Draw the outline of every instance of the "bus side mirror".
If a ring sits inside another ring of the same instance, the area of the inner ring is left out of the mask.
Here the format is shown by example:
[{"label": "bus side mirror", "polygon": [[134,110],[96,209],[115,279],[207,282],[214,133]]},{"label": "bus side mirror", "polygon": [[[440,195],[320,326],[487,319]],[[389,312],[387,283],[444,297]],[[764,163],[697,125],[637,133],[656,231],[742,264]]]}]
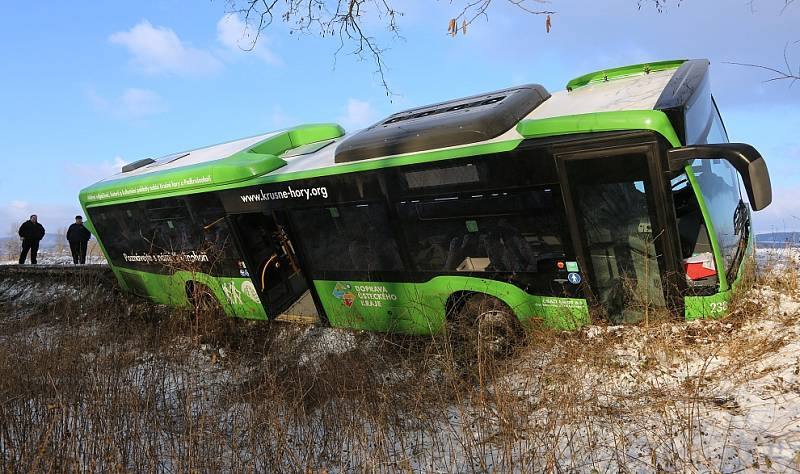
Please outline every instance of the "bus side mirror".
[{"label": "bus side mirror", "polygon": [[756,149],[750,145],[738,143],[699,145],[672,149],[668,151],[669,171],[681,171],[688,162],[697,159],[725,159],[737,170],[743,181],[752,208],[755,212],[765,208],[772,202],[772,190],[768,170],[764,160]]}]

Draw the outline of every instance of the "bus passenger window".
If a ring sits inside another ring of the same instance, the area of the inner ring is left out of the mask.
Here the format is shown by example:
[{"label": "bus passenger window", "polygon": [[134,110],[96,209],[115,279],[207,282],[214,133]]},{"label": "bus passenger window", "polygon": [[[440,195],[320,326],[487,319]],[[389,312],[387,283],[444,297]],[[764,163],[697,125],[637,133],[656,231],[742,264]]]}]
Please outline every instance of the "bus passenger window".
[{"label": "bus passenger window", "polygon": [[140,203],[126,204],[89,209],[89,215],[99,234],[103,236],[103,243],[113,263],[118,264],[125,264],[123,254],[138,254],[147,252],[149,248],[149,243],[146,238],[147,234],[147,226],[143,224],[144,217],[140,211]]},{"label": "bus passenger window", "polygon": [[238,253],[232,239],[226,218],[226,214],[218,197],[211,194],[187,196],[186,200],[190,218],[194,225],[189,237],[189,247],[197,250],[212,251],[219,257],[238,259]]},{"label": "bus passenger window", "polygon": [[522,274],[551,273],[557,271],[556,262],[565,258],[562,234],[565,228],[560,196],[557,190],[552,188],[542,188],[515,193],[497,192],[443,196],[431,199],[402,201],[396,204],[411,260],[418,271],[433,272],[486,272]]},{"label": "bus passenger window", "polygon": [[385,207],[381,204],[371,203],[353,205],[297,210],[291,212],[295,232],[295,238],[303,249],[312,275],[341,272],[358,273],[401,271],[403,267],[396,242],[392,233]]},{"label": "bus passenger window", "polygon": [[103,243],[110,259],[116,265],[132,268],[159,267],[159,271],[171,270],[184,262],[169,259],[161,260],[154,257],[164,254],[177,254],[195,252],[205,256],[203,272],[213,270],[215,274],[239,276],[238,253],[230,237],[224,211],[217,196],[209,194],[202,194],[178,199],[170,198],[93,208],[88,209],[93,224],[103,239]]}]

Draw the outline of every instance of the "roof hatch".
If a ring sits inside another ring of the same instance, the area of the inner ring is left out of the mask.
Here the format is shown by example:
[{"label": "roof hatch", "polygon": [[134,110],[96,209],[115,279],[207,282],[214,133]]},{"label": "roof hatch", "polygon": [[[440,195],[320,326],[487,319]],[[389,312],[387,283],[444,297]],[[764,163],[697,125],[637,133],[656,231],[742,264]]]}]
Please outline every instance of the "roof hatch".
[{"label": "roof hatch", "polygon": [[394,114],[342,141],[336,149],[335,162],[342,163],[479,142],[493,138],[507,131],[550,96],[543,86],[530,84],[408,110]]},{"label": "roof hatch", "polygon": [[131,163],[124,165],[121,170],[122,173],[126,173],[151,164],[157,162],[151,158],[144,158],[146,159],[141,159]]}]

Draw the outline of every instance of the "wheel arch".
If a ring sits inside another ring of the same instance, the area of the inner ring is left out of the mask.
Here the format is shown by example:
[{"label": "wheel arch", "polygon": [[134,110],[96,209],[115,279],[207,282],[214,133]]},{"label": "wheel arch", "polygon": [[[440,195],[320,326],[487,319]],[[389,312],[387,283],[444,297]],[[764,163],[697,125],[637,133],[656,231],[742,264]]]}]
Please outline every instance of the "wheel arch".
[{"label": "wheel arch", "polygon": [[189,306],[193,306],[193,296],[197,288],[205,288],[209,296],[213,298],[223,311],[228,315],[232,315],[232,308],[225,295],[218,279],[202,273],[177,272],[174,277],[179,279],[178,284],[182,285],[183,294],[185,298],[185,304]]},{"label": "wheel arch", "polygon": [[430,283],[441,297],[440,304],[444,304],[445,317],[449,318],[469,296],[476,294],[484,294],[495,298],[507,306],[515,317],[524,325],[541,323],[548,327],[567,330],[578,328],[590,322],[586,300],[582,298],[569,298],[553,296],[529,294],[524,290],[508,282],[465,276],[443,276],[432,279]]},{"label": "wheel arch", "polygon": [[508,309],[518,320],[522,319],[518,310],[515,310],[515,305],[508,301],[501,292],[492,291],[488,288],[479,290],[475,289],[460,290],[452,292],[448,297],[445,303],[445,317],[448,321],[461,310],[469,298],[479,295],[485,295],[496,299],[508,308]]}]

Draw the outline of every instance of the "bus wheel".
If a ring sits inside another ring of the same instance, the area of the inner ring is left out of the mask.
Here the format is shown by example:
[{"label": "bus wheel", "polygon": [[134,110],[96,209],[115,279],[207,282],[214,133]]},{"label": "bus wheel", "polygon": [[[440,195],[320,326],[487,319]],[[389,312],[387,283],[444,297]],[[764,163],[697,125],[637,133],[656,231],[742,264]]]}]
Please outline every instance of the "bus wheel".
[{"label": "bus wheel", "polygon": [[462,307],[457,317],[457,324],[466,330],[470,340],[465,342],[473,345],[479,359],[504,357],[510,354],[521,333],[520,323],[509,307],[497,298],[483,294],[476,294],[469,297]]}]

